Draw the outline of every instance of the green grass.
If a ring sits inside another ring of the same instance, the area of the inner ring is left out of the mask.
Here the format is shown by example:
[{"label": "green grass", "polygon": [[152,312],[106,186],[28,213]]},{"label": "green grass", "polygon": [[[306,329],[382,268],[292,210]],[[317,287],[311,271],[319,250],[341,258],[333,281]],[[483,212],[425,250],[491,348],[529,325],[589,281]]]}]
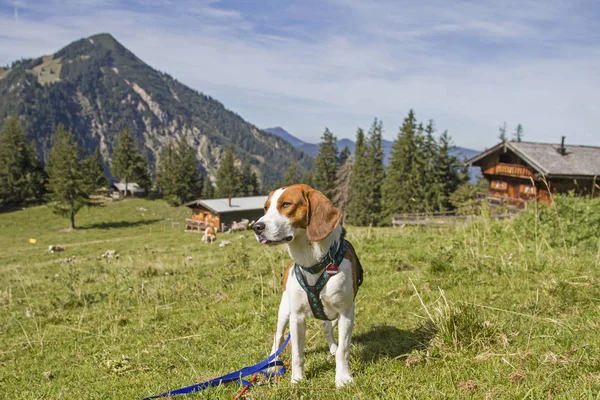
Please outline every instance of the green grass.
[{"label": "green grass", "polygon": [[[72,233],[59,232],[68,224],[43,206],[0,214],[0,378],[1,396],[12,399],[134,399],[185,386],[239,369],[264,359],[271,349],[284,269],[290,261],[284,248],[260,248],[250,233],[218,236],[234,243],[225,249],[202,243],[198,234],[179,232],[172,222],[183,222],[188,209],[171,208],[161,201],[135,199],[81,211],[75,221],[82,228]],[[466,227],[349,229],[348,237],[357,250],[365,270],[365,279],[357,297],[357,312],[351,352],[351,367],[356,383],[339,391],[334,388],[335,359],[328,355],[320,324],[314,319],[307,324],[306,380],[293,387],[287,374],[283,380],[248,391],[253,399],[290,398],[322,399],[353,398],[600,398],[600,301],[598,240],[586,233],[585,244],[549,240],[548,235],[563,230],[564,238],[572,238],[570,231],[590,227],[562,224],[560,212],[532,212],[516,221],[494,222],[482,219]],[[232,384],[192,395],[187,398],[233,398],[239,388]],[[46,247],[58,244],[66,246],[65,253],[50,254]],[[120,256],[111,260],[99,257],[107,249],[117,250]],[[289,347],[282,358],[290,360]]]}]

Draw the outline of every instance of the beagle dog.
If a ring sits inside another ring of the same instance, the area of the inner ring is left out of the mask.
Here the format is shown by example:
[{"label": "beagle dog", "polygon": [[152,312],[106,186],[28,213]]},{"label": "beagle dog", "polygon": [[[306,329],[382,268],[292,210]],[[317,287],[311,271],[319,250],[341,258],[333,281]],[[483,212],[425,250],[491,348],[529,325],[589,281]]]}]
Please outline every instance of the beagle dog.
[{"label": "beagle dog", "polygon": [[[283,292],[279,309],[276,333],[271,355],[278,349],[284,338],[284,332],[289,321],[292,347],[292,384],[304,378],[304,353],[306,318],[315,317],[323,320],[323,328],[329,350],[336,358],[335,386],[339,388],[353,381],[349,367],[350,344],[354,321],[355,297],[363,277],[362,267],[351,244],[344,239],[345,231],[340,223],[341,213],[321,192],[303,184],[290,185],[271,192],[264,206],[265,214],[253,226],[256,238],[263,245],[287,244],[288,250],[293,262],[285,272]],[[337,321],[340,345],[335,342],[333,331]]]}]

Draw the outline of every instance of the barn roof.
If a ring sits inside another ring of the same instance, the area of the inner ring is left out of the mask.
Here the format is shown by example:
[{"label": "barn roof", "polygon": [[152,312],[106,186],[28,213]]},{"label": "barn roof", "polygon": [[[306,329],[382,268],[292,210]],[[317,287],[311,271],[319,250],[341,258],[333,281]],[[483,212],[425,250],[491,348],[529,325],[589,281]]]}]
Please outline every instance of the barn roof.
[{"label": "barn roof", "polygon": [[[140,187],[137,183],[129,182],[127,185],[127,190],[133,193],[136,192],[145,192],[145,189]],[[120,191],[124,191],[126,186],[125,183],[119,182],[115,183],[111,185],[115,187]]]},{"label": "barn roof", "polygon": [[269,196],[255,196],[251,197],[239,197],[231,198],[231,208],[228,203],[228,198],[224,198],[203,200],[194,200],[183,205],[190,207],[201,206],[215,213],[222,214],[230,212],[257,210],[262,210],[266,201]]},{"label": "barn roof", "polygon": [[465,164],[470,165],[478,165],[477,163],[488,156],[499,151],[508,149],[512,151],[537,171],[537,172],[546,176],[571,176],[576,177],[589,176],[591,177],[600,175],[600,147],[573,145],[565,145],[566,153],[562,154],[560,144],[525,142],[515,142],[509,141],[497,145],[466,161]]}]

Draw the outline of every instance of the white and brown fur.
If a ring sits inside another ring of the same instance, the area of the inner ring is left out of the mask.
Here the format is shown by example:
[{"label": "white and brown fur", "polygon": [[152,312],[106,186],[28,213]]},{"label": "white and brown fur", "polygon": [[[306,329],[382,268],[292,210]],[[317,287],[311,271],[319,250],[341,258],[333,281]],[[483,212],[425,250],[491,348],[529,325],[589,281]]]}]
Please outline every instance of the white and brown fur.
[{"label": "white and brown fur", "polygon": [[[293,262],[284,275],[284,288],[279,309],[277,327],[272,353],[276,351],[284,339],[284,331],[289,322],[290,327],[292,350],[292,382],[298,382],[304,378],[304,351],[306,324],[305,319],[313,316],[306,293],[299,284],[294,274],[293,263],[308,267],[317,264],[326,254],[334,242],[339,242],[342,235],[341,214],[323,194],[307,185],[300,184],[281,188],[271,192],[265,204],[265,215],[259,219],[253,227],[257,239],[261,244],[276,245],[286,243]],[[359,274],[362,274],[362,268],[353,248],[349,245],[337,274],[333,275],[321,292],[320,297],[327,317],[335,321],[323,321],[323,327],[329,351],[336,356],[336,367],[335,384],[339,388],[353,381],[349,367],[350,342],[353,328],[355,307],[354,300],[358,287]],[[302,271],[309,285],[314,285],[320,276]],[[337,345],[334,338],[333,328],[337,321],[339,338]]]}]

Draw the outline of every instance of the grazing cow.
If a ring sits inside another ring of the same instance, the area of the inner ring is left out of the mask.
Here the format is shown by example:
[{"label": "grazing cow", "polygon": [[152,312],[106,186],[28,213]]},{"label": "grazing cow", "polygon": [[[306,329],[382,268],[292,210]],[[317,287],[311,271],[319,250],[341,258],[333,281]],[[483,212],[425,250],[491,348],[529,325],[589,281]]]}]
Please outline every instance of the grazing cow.
[{"label": "grazing cow", "polygon": [[215,228],[211,226],[210,226],[205,229],[205,230],[204,234],[202,238],[202,241],[206,243],[213,243],[216,239],[216,237],[217,233]]}]

